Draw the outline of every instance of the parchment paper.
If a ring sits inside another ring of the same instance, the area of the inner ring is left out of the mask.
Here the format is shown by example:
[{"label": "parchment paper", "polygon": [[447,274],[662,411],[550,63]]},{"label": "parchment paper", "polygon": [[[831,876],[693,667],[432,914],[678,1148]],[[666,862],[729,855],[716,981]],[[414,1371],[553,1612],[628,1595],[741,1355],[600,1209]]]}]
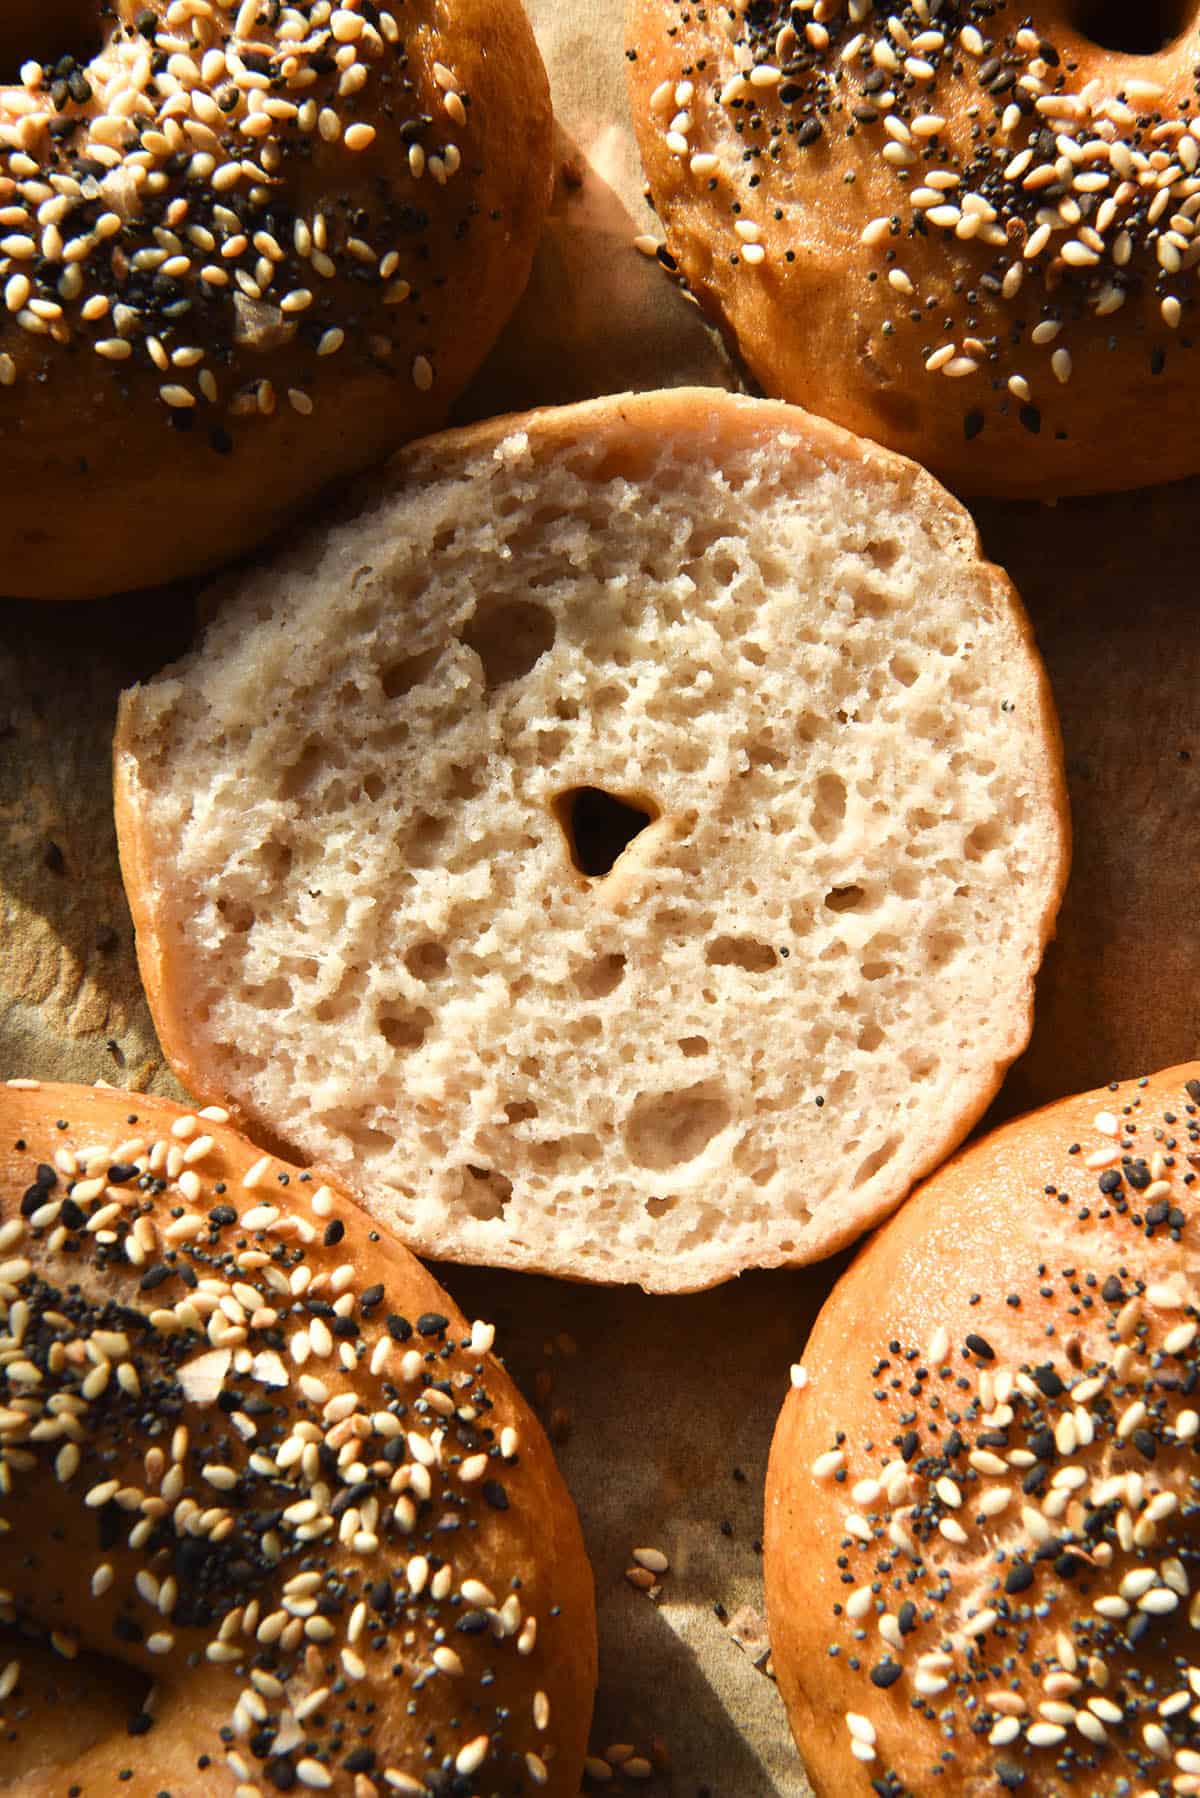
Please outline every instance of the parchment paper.
[{"label": "parchment paper", "polygon": [[[438,1270],[467,1311],[496,1317],[510,1364],[546,1420],[583,1516],[601,1603],[602,1652],[594,1747],[627,1746],[652,1764],[649,1781],[618,1775],[602,1790],[668,1792],[683,1798],[797,1798],[807,1790],[755,1630],[762,1605],[758,1540],[765,1455],[788,1373],[839,1263],[747,1278],[710,1294],[672,1300],[463,1269]],[[975,508],[988,552],[1011,570],[1033,616],[1063,719],[1076,840],[1072,885],[1040,980],[1034,1039],[997,1098],[995,1116],[1200,1053],[1200,910],[1196,890],[1200,789],[1200,682],[1197,678],[1196,483],[1055,508],[992,504]],[[158,1049],[137,980],[129,918],[120,889],[110,811],[109,744],[117,691],[182,649],[193,627],[188,594],[174,592],[69,609],[11,603],[0,608],[0,1071],[178,1091]],[[737,382],[724,353],[659,266],[632,248],[634,235],[652,228],[625,114],[619,0],[532,0],[560,120],[560,172],[554,214],[530,289],[504,339],[460,410],[463,417],[608,391],[694,381]],[[635,1547],[660,1548],[671,1562],[653,1594],[626,1580]]]}]

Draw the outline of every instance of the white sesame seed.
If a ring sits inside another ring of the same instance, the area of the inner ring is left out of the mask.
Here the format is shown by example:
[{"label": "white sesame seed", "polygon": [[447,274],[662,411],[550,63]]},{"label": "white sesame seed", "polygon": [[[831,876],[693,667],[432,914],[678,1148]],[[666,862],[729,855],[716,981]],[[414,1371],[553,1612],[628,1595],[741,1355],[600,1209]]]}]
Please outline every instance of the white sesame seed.
[{"label": "white sesame seed", "polygon": [[670,1564],[668,1558],[661,1550],[654,1548],[634,1548],[633,1553],[633,1558],[638,1565],[655,1574],[663,1574],[667,1572]]},{"label": "white sesame seed", "polygon": [[458,1774],[464,1776],[473,1775],[482,1765],[488,1753],[490,1744],[488,1735],[480,1735],[469,1742],[460,1750],[455,1759],[455,1769]]},{"label": "white sesame seed", "polygon": [[321,1763],[310,1757],[303,1757],[296,1765],[296,1774],[302,1785],[312,1789],[329,1789],[333,1783],[332,1775]]}]

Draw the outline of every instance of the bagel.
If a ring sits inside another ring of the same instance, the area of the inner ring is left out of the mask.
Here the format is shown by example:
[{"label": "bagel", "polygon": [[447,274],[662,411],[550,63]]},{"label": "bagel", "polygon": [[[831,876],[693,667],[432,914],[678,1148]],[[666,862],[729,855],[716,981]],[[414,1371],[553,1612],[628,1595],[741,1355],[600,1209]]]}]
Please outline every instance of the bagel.
[{"label": "bagel", "polygon": [[[490,1352],[491,1327],[467,1323],[429,1275],[334,1186],[264,1154],[229,1129],[222,1115],[114,1090],[13,1081],[0,1088],[0,1308],[0,1573],[4,1623],[41,1631],[69,1659],[79,1648],[119,1661],[154,1684],[136,1709],[114,1697],[105,1730],[71,1762],[39,1771],[36,1737],[20,1788],[27,1798],[152,1798],[304,1791],[439,1798],[578,1792],[595,1672],[594,1599],[576,1517],[539,1426]],[[19,1645],[0,1677],[20,1680]],[[4,1712],[20,1737],[19,1705]]]},{"label": "bagel", "polygon": [[1133,487],[1200,471],[1194,419],[1200,392],[1196,266],[1200,260],[1200,133],[1195,93],[1200,13],[1194,1],[1142,9],[1076,0],[945,8],[926,0],[825,0],[696,6],[681,0],[628,0],[628,72],[635,128],[670,257],[765,391],[817,410],[924,463],[959,492],[1040,498]]},{"label": "bagel", "polygon": [[996,1131],[937,1172],[862,1252],[826,1302],[797,1369],[772,1444],[766,1491],[765,1580],[775,1671],[815,1794],[1028,1794],[1101,1798],[1200,1791],[1197,1716],[1196,1450],[1200,1281],[1195,1194],[1200,1157],[1200,1064],[1064,1100]]},{"label": "bagel", "polygon": [[116,1662],[80,1653],[66,1659],[41,1635],[13,1629],[0,1629],[0,1791],[21,1793],[70,1790],[70,1771],[56,1789],[53,1781],[96,1746],[113,1735],[116,1718],[132,1722],[143,1713],[151,1682]]},{"label": "bagel", "polygon": [[546,77],[520,0],[408,0],[392,9],[355,0],[36,0],[7,0],[0,29],[0,548],[8,595],[59,599],[108,594],[197,574],[237,557],[283,527],[321,487],[358,472],[399,443],[439,425],[501,329],[526,280],[552,186],[552,126]]},{"label": "bagel", "polygon": [[1056,721],[1026,620],[1005,577],[981,561],[971,521],[924,473],[791,408],[697,389],[589,402],[449,433],[403,453],[359,511],[214,597],[217,617],[194,654],[123,698],[114,753],[120,851],[147,995],[164,1050],[183,1084],[353,1182],[368,1206],[428,1254],[667,1290],[709,1286],[749,1266],[800,1262],[828,1252],[880,1218],[969,1129],[1027,1037],[1033,980],[1066,874],[1066,819]]}]

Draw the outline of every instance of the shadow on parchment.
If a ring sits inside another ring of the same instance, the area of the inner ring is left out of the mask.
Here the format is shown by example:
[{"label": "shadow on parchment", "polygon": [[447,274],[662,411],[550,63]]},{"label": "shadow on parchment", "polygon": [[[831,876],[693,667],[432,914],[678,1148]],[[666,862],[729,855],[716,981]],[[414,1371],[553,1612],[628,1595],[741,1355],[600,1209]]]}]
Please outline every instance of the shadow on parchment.
[{"label": "shadow on parchment", "polygon": [[633,246],[639,228],[619,194],[556,122],[556,181],[550,213],[526,291],[499,341],[454,409],[454,423],[545,405],[562,404],[606,394],[692,384],[736,388],[739,380],[717,337],[681,288],[673,291],[657,260],[641,255]]},{"label": "shadow on parchment", "polygon": [[111,740],[120,688],[153,672],[187,646],[194,617],[188,591],[172,588],[78,605],[6,600],[0,604],[0,1076],[38,1068],[46,1078],[97,1079],[175,1091],[164,1070],[137,976],[132,927],[119,876],[111,792]]},{"label": "shadow on parchment", "polygon": [[1057,928],[1038,982],[1034,1032],[1028,1051],[1016,1062],[987,1120],[988,1124],[1061,1096],[1200,1056],[1200,924],[1196,845],[1200,837],[1200,580],[1194,550],[1200,480],[1045,507],[1030,503],[977,502],[973,508],[989,555],[1008,569],[1028,607],[1049,674],[1063,729],[1074,836],[1073,871]]},{"label": "shadow on parchment", "polygon": [[[497,1321],[499,1350],[555,1437],[559,1462],[578,1505],[596,1576],[601,1638],[600,1683],[592,1745],[631,1742],[644,1751],[659,1736],[689,1770],[673,1789],[691,1798],[706,1786],[713,1798],[797,1798],[807,1790],[774,1685],[735,1643],[724,1621],[745,1605],[762,1613],[761,1543],[763,1484],[775,1418],[819,1306],[848,1258],[845,1254],[815,1268],[750,1274],[707,1293],[677,1297],[648,1296],[636,1289],[574,1286],[544,1278],[443,1266],[434,1270],[469,1314],[485,1314]],[[635,1546],[658,1546],[671,1560],[657,1605],[624,1578]],[[703,1777],[698,1779],[685,1749],[689,1733],[707,1745]]]}]

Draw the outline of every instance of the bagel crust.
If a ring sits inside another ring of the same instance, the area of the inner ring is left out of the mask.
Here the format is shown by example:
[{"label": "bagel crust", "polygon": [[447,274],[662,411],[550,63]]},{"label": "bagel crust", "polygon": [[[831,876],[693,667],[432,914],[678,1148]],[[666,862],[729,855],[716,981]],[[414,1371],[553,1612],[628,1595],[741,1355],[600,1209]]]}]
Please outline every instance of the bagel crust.
[{"label": "bagel crust", "polygon": [[403,441],[439,425],[504,324],[526,281],[550,194],[552,125],[546,77],[520,0],[408,0],[392,9],[355,0],[113,0],[7,0],[0,41],[0,585],[11,596],[76,599],[207,572],[262,542],[322,487],[359,471]]},{"label": "bagel crust", "polygon": [[[1187,0],[1170,43],[1141,42],[1159,14],[1051,0],[1034,5],[841,0],[694,5],[689,0],[628,0],[627,65],[635,129],[668,248],[688,285],[765,391],[809,407],[922,462],[961,493],[1038,497],[1126,488],[1193,474],[1200,468],[1198,310],[1200,143],[1195,87],[1200,45],[1196,6]],[[1085,35],[1088,10],[1125,34],[1126,50],[1108,50]]]},{"label": "bagel crust", "polygon": [[1026,618],[1005,576],[981,560],[970,519],[923,471],[790,407],[706,390],[675,390],[543,411],[442,435],[406,450],[355,513],[227,590],[206,638],[187,659],[123,697],[114,755],[120,852],[146,991],[163,1048],[185,1085],[359,1184],[365,1202],[429,1254],[663,1290],[699,1289],[753,1266],[811,1261],[877,1222],[969,1129],[1028,1035],[1033,979],[1066,876],[1067,830],[1056,719]]},{"label": "bagel crust", "polygon": [[825,1305],[794,1374],[772,1446],[766,1493],[765,1575],[774,1663],[797,1743],[818,1798],[1021,1792],[1035,1798],[1200,1791],[1196,1445],[1200,1437],[1200,1255],[1195,1238],[1200,1139],[1200,1063],[1062,1101],[994,1132],[933,1176],[859,1255]]},{"label": "bagel crust", "polygon": [[[327,1791],[353,1798],[494,1798],[541,1792],[577,1798],[595,1675],[594,1597],[577,1521],[539,1426],[490,1352],[491,1326],[468,1323],[418,1263],[335,1187],[260,1152],[228,1128],[223,1115],[111,1090],[14,1082],[0,1088],[0,1453],[2,1622],[44,1634],[59,1654],[100,1653],[155,1682],[132,1710],[123,1673],[102,1732],[90,1698],[76,1732],[82,1750],[69,1766],[38,1751],[46,1667],[36,1654],[23,1677],[20,1643],[6,1638],[0,1680],[26,1798],[166,1798]],[[28,1677],[29,1740],[20,1736]]]}]

